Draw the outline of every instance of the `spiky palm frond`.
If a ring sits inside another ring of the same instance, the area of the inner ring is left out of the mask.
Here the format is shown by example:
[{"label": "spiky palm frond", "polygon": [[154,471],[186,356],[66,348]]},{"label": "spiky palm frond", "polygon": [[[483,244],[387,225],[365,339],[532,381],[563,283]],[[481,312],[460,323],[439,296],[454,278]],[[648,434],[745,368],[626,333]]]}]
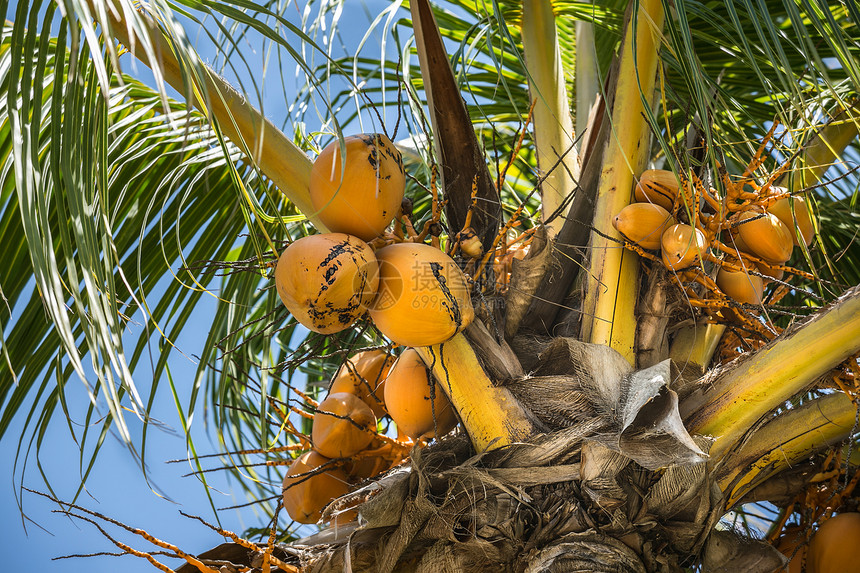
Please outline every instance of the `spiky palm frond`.
[{"label": "spiky palm frond", "polygon": [[[75,439],[95,457],[105,432],[111,429],[142,459],[144,443],[130,417],[157,426],[148,415],[159,392],[171,348],[170,342],[152,350],[159,339],[176,340],[203,299],[217,292],[218,277],[201,275],[191,268],[196,260],[228,260],[237,245],[252,244],[241,237],[251,214],[242,208],[236,184],[239,180],[261,197],[267,197],[289,217],[289,209],[266,181],[244,161],[234,145],[223,146],[205,118],[175,101],[165,99],[156,91],[127,76],[110,75],[106,99],[86,46],[72,52],[67,46],[68,24],[63,22],[56,40],[47,29],[6,28],[2,45],[3,120],[0,129],[2,144],[2,238],[10,254],[0,273],[5,304],[2,310],[4,360],[0,363],[1,437],[23,407],[37,446],[45,427],[57,415],[66,415],[66,383],[83,382],[92,401],[85,419],[104,423],[69,428]],[[184,409],[195,410],[195,393]],[[84,479],[93,463],[84,459]],[[111,71],[109,59],[99,63]],[[153,384],[140,386],[149,377]]]}]

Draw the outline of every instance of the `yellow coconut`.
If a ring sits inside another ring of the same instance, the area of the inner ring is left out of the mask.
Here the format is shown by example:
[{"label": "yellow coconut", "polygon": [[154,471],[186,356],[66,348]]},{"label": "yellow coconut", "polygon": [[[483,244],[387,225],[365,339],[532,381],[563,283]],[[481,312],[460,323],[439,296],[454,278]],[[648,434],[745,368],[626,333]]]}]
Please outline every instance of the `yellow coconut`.
[{"label": "yellow coconut", "polygon": [[[768,208],[768,211],[781,220],[788,228],[795,246],[800,246],[798,239],[798,230],[806,245],[809,246],[814,238],[814,226],[809,213],[808,207],[804,199],[800,197],[787,197],[776,202]],[[792,206],[794,210],[792,215]]]},{"label": "yellow coconut", "polygon": [[668,228],[661,237],[662,259],[665,266],[671,270],[679,270],[696,265],[708,248],[706,237],[702,231],[686,224],[677,224]]},{"label": "yellow coconut", "polygon": [[807,560],[807,570],[811,573],[841,573],[860,572],[860,559],[858,559],[858,546],[860,546],[860,513],[851,512],[836,515],[824,522],[813,536],[808,547]]},{"label": "yellow coconut", "polygon": [[613,219],[613,227],[630,241],[646,249],[656,250],[661,248],[661,238],[664,232],[676,222],[669,212],[658,204],[646,203],[633,203],[623,208]]},{"label": "yellow coconut", "polygon": [[360,352],[349,358],[340,368],[333,379],[329,389],[329,393],[337,393],[346,392],[357,396],[367,404],[378,418],[385,414],[383,391],[384,383],[395,357],[381,350],[374,350]]},{"label": "yellow coconut", "polygon": [[275,271],[275,280],[277,291],[289,311],[302,325],[316,332],[327,334],[338,332],[348,327],[365,312],[367,305],[375,298],[378,282],[378,266],[372,249],[357,237],[340,233],[305,236],[295,241],[282,253]]},{"label": "yellow coconut", "polygon": [[341,470],[336,468],[328,469],[322,467],[331,460],[313,451],[301,455],[291,464],[283,483],[283,504],[292,519],[300,523],[311,524],[320,520],[322,510],[333,500],[350,492],[347,475]]},{"label": "yellow coconut", "polygon": [[680,187],[678,180],[672,171],[657,169],[651,169],[642,173],[634,190],[635,200],[640,203],[649,203],[658,205],[669,211],[673,209],[674,203],[679,191]]},{"label": "yellow coconut", "polygon": [[755,304],[760,304],[762,299],[763,291],[763,279],[755,275],[748,274],[744,272],[737,272],[731,271],[725,268],[720,268],[716,278],[716,283],[722,292],[738,303]]},{"label": "yellow coconut", "polygon": [[470,298],[470,290],[464,275],[454,261],[440,250],[425,244],[401,243],[385,247],[377,251],[376,255],[379,262],[379,291],[369,310],[370,316],[377,328],[392,341],[405,346],[428,346],[444,342],[467,327],[475,317]]},{"label": "yellow coconut", "polygon": [[735,231],[752,254],[774,263],[783,263],[791,257],[793,246],[790,230],[780,219],[771,213],[748,210],[740,214]]},{"label": "yellow coconut", "polygon": [[377,419],[370,407],[359,398],[352,394],[343,392],[331,394],[319,404],[314,415],[311,438],[316,452],[330,458],[349,457],[368,446],[371,442],[376,432]]},{"label": "yellow coconut", "polygon": [[[397,425],[398,431],[412,438],[429,438],[446,434],[456,426],[457,418],[453,408],[438,382],[432,381],[432,376],[416,351],[410,348],[403,352],[393,366],[385,386],[385,400],[391,417]],[[434,393],[431,399],[431,387]]]},{"label": "yellow coconut", "polygon": [[382,233],[396,215],[400,207],[405,187],[405,177],[401,155],[389,138],[382,134],[360,134],[344,138],[346,160],[344,165],[339,140],[334,141],[323,150],[312,166],[309,191],[312,204],[322,221],[331,231],[347,233],[368,241]]}]

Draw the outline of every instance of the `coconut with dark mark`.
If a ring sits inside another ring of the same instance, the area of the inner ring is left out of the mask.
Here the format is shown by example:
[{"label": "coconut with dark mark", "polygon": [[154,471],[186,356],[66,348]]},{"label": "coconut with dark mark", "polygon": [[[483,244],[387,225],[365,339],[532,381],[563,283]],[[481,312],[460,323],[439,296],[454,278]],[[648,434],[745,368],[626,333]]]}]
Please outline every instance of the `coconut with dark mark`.
[{"label": "coconut with dark mark", "polygon": [[340,148],[341,140],[334,141],[323,150],[313,165],[309,188],[311,201],[320,218],[331,231],[347,233],[368,241],[380,235],[390,223],[402,201],[405,187],[405,178],[401,155],[392,142],[383,134],[360,134],[343,138],[345,160]]},{"label": "coconut with dark mark", "polygon": [[281,256],[275,271],[275,280],[278,293],[292,315],[303,325],[313,331],[325,334],[339,332],[350,325],[365,312],[367,305],[375,298],[378,282],[377,262],[371,247],[356,237],[340,233],[302,237],[290,245]]},{"label": "coconut with dark mark", "polygon": [[465,277],[454,261],[443,252],[429,245],[412,243],[401,243],[388,246],[376,251],[379,262],[379,294],[369,308],[371,318],[382,333],[395,342],[407,346],[427,346],[444,342],[468,326],[475,316],[470,297],[470,289]]}]

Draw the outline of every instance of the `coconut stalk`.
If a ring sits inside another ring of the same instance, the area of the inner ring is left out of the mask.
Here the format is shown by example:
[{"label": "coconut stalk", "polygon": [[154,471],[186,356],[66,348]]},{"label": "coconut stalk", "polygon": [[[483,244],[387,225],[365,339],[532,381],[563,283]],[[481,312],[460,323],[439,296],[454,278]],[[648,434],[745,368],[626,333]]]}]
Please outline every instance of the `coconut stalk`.
[{"label": "coconut stalk", "polygon": [[[142,8],[138,10],[139,20],[157,59],[154,63],[143,47],[143,38],[137,36],[138,30],[130,30],[127,22],[122,19],[122,7],[108,5],[107,14],[114,37],[145,65],[160,72],[166,82],[180,93],[185,94],[191,104],[207,116],[214,118],[223,133],[247,155],[258,169],[269,178],[282,194],[322,232],[329,231],[318,218],[310,200],[309,185],[312,162],[289,138],[268,120],[241,94],[223,78],[201,62],[196,62],[196,71],[180,64],[173,47],[173,42],[151,16]],[[90,9],[94,11],[94,6],[90,2]],[[186,81],[194,81],[191,86]]]},{"label": "coconut stalk", "polygon": [[[577,21],[575,27],[576,57],[576,127],[576,136],[582,138],[589,122],[590,111],[597,101],[600,93],[600,81],[598,75],[598,66],[593,25],[591,22]],[[580,146],[584,140],[584,139],[580,139]]]},{"label": "coconut stalk", "polygon": [[634,343],[636,328],[635,311],[639,268],[637,255],[620,247],[621,235],[612,227],[611,220],[631,200],[634,174],[642,172],[648,156],[650,130],[643,113],[653,96],[658,62],[658,43],[664,20],[663,6],[659,0],[643,0],[628,22],[623,43],[611,118],[612,132],[606,149],[595,203],[589,265],[584,282],[585,293],[582,312],[582,338],[593,343],[608,345],[622,354],[633,365],[635,361]]},{"label": "coconut stalk", "polygon": [[807,459],[817,451],[842,441],[849,436],[854,428],[857,407],[846,394],[839,392],[808,401],[796,408],[782,413],[756,430],[744,444],[727,458],[725,466],[732,469],[716,481],[725,495],[725,506],[727,511],[748,493],[771,477]]},{"label": "coconut stalk", "polygon": [[562,207],[566,199],[574,192],[579,174],[579,164],[574,141],[574,126],[571,118],[554,14],[550,0],[524,0],[522,19],[522,40],[529,82],[530,98],[533,109],[533,132],[538,164],[542,177],[541,188],[542,218],[550,230],[550,237],[556,236],[563,226],[567,209]]},{"label": "coconut stalk", "polygon": [[782,335],[757,352],[733,363],[725,369],[714,371],[700,380],[696,389],[681,403],[681,413],[689,432],[715,437],[715,441],[709,453],[715,463],[740,443],[746,433],[770,412],[794,396],[806,390],[820,377],[860,350],[860,287],[854,287],[842,295],[837,301],[822,309],[795,329]]},{"label": "coconut stalk", "polygon": [[726,329],[726,324],[708,323],[701,322],[694,325],[681,328],[676,333],[669,351],[669,356],[679,367],[683,371],[687,371],[699,376],[703,375],[707,370],[716,351],[720,340]]},{"label": "coconut stalk", "polygon": [[429,368],[456,410],[477,452],[500,448],[525,439],[533,434],[533,428],[517,399],[505,388],[495,386],[484,370],[473,348],[463,334],[457,334],[447,342],[437,345],[416,348],[422,359]]}]

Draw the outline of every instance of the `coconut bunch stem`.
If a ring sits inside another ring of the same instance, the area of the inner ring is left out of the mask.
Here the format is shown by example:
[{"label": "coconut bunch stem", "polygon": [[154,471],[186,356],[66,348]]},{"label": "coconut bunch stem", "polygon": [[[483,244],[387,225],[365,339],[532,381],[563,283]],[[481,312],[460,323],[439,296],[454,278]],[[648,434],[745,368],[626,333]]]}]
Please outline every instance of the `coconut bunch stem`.
[{"label": "coconut bunch stem", "polygon": [[504,388],[496,386],[484,370],[473,348],[463,334],[458,334],[445,343],[416,349],[425,363],[431,370],[457,411],[476,451],[481,452],[510,445],[516,441],[528,438],[535,432],[517,399]]}]

